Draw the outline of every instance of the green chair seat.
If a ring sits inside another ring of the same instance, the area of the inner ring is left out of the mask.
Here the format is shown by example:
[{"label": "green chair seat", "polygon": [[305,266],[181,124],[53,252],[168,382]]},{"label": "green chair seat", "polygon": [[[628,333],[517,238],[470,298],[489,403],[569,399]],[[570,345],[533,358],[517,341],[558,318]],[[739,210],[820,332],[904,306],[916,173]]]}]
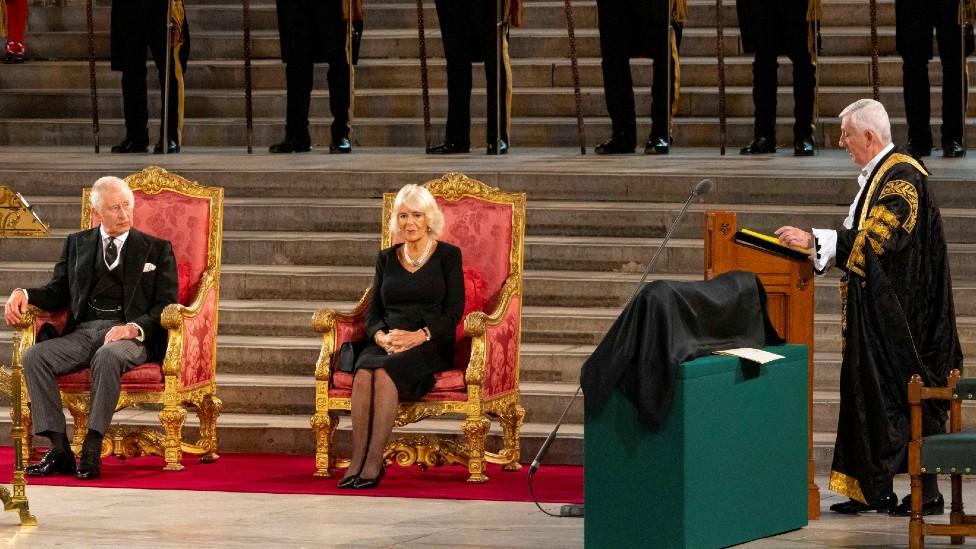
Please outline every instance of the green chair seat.
[{"label": "green chair seat", "polygon": [[954,398],[965,400],[976,400],[976,378],[967,378],[965,379],[959,379],[954,390]]},{"label": "green chair seat", "polygon": [[927,436],[922,439],[921,452],[921,473],[949,473],[976,474],[976,432],[961,432]]}]

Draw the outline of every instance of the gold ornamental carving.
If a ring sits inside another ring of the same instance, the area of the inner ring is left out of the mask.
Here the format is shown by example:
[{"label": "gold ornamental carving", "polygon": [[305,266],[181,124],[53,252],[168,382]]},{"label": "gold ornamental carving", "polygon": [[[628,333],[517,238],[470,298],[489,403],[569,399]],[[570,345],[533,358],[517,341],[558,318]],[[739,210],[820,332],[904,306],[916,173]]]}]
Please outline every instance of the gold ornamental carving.
[{"label": "gold ornamental carving", "polygon": [[5,186],[0,186],[0,239],[16,237],[43,237],[49,235],[49,228],[38,216],[24,197],[18,193]]}]

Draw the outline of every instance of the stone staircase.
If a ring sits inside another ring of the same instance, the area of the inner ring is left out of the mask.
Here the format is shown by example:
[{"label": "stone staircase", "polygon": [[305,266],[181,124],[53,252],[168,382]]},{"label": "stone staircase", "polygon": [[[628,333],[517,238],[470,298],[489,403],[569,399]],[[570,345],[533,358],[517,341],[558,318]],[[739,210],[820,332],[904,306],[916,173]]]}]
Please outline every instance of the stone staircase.
[{"label": "stone staircase", "polygon": [[[70,0],[62,7],[31,6],[28,40],[32,62],[0,69],[0,145],[37,144],[67,146],[92,144],[88,91],[87,47],[84,6]],[[423,135],[415,3],[405,0],[388,0],[368,4],[361,62],[356,72],[357,89],[354,142],[361,146],[422,147]],[[511,32],[514,94],[512,139],[514,147],[560,147],[577,145],[575,111],[563,3],[556,0],[527,0],[525,25]],[[187,74],[186,141],[186,146],[243,146],[244,138],[242,13],[240,5],[226,0],[186,0],[191,34],[191,63]],[[819,62],[821,123],[817,137],[827,147],[835,146],[839,129],[835,114],[852,100],[871,95],[868,8],[860,0],[824,0],[823,53]],[[677,146],[715,146],[719,143],[715,11],[713,1],[689,0],[689,16],[681,48],[681,100],[674,127]],[[285,100],[273,1],[252,1],[255,102],[255,145],[261,148],[282,137]],[[610,129],[603,97],[595,1],[574,1],[588,143],[591,147],[608,135]],[[728,145],[746,142],[752,133],[751,58],[741,52],[734,2],[724,4],[725,37],[723,47],[727,62]],[[119,76],[108,71],[110,2],[97,0],[95,14],[97,66],[103,145],[120,141],[123,133]],[[896,141],[905,135],[900,62],[894,50],[894,0],[879,0],[882,99],[892,114]],[[445,70],[436,13],[430,0],[425,2],[435,140],[442,134],[446,109]],[[312,110],[313,140],[327,144],[329,118],[324,68],[319,68]],[[648,128],[650,60],[633,60],[641,132]],[[780,67],[779,133],[784,140],[790,135],[792,104],[789,62]],[[473,141],[483,140],[483,72],[475,70]],[[152,92],[150,112],[158,112],[158,92]],[[938,63],[932,64],[932,80],[939,83]],[[937,93],[933,113],[939,113]]]},{"label": "stone staircase", "polygon": [[[527,424],[523,432],[523,459],[531,459],[577,386],[580,366],[613,321],[694,182],[707,175],[720,174],[707,204],[694,204],[662,256],[652,279],[700,280],[703,262],[703,213],[707,208],[739,211],[740,225],[768,232],[787,222],[803,226],[837,227],[855,190],[849,158],[840,152],[826,152],[810,160],[781,155],[758,159],[679,152],[651,164],[642,156],[612,159],[547,151],[516,151],[507,157],[428,158],[418,151],[364,150],[345,158],[317,154],[287,157],[208,151],[151,159],[186,177],[226,189],[218,358],[219,394],[226,406],[219,423],[223,451],[312,453],[313,439],[308,423],[314,400],[313,370],[321,341],[310,328],[311,315],[321,305],[349,309],[370,280],[380,226],[380,194],[409,182],[422,182],[455,169],[507,190],[528,192],[521,384]],[[24,241],[0,241],[0,296],[17,287],[43,284],[59,254],[63,235],[78,228],[80,189],[104,173],[128,174],[143,168],[146,158],[94,156],[86,152],[0,148],[0,181],[25,194],[52,228],[51,237]],[[976,351],[976,235],[972,231],[976,200],[968,180],[974,163],[932,159],[933,186],[942,204],[950,247],[959,330],[968,358]],[[838,277],[834,275],[817,280],[814,418],[817,468],[822,472],[829,466],[839,402],[840,336]],[[582,463],[582,406],[578,401],[547,460],[551,463]],[[444,419],[411,426],[409,430],[456,434],[458,419]],[[154,423],[156,415],[150,409],[121,412],[120,419],[132,423]],[[0,357],[10,357],[10,331],[0,331]],[[348,424],[344,420],[338,439],[341,453],[347,440]]]}]

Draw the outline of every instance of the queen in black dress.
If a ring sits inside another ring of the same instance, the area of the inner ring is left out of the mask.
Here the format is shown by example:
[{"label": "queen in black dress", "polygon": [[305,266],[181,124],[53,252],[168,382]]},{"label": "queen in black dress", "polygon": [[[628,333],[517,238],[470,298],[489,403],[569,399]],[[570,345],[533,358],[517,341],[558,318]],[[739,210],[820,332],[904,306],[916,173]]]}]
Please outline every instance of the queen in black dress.
[{"label": "queen in black dress", "polygon": [[383,453],[392,430],[399,398],[417,401],[433,388],[435,373],[451,368],[454,352],[455,328],[462,316],[464,305],[464,288],[460,248],[436,240],[443,228],[443,216],[429,191],[416,185],[406,185],[397,194],[389,221],[391,232],[405,242],[383,250],[378,254],[370,301],[366,315],[366,336],[372,341],[356,355],[351,408],[352,422],[352,454],[349,469],[337,486],[341,488],[371,488],[377,486],[383,474]]}]

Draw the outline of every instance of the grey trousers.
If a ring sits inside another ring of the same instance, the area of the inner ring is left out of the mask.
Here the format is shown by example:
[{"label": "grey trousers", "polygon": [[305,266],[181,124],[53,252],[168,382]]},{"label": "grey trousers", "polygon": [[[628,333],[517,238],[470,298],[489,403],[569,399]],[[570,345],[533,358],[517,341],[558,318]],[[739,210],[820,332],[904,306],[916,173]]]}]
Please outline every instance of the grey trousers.
[{"label": "grey trousers", "polygon": [[79,324],[74,331],[66,335],[36,344],[26,351],[22,357],[25,379],[31,403],[31,411],[34,434],[42,434],[47,431],[66,433],[66,426],[57,379],[58,376],[89,366],[91,370],[90,410],[87,424],[88,428],[104,434],[111,422],[120,395],[122,374],[135,366],[146,362],[148,357],[146,346],[135,340],[122,340],[103,345],[104,337],[111,328],[122,323],[108,320],[96,320]]}]

